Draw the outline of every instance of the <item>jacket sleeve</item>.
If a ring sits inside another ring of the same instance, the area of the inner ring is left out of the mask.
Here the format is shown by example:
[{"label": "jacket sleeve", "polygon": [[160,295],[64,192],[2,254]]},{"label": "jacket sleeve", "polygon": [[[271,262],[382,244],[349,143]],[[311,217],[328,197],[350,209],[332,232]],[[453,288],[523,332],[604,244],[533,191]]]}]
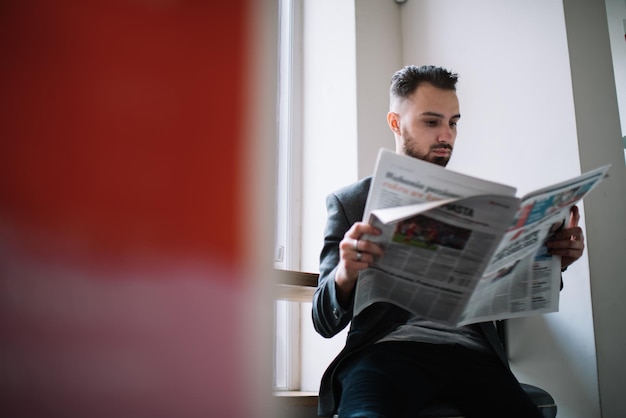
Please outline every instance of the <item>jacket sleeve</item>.
[{"label": "jacket sleeve", "polygon": [[324,234],[324,242],[320,257],[320,272],[318,286],[313,297],[312,312],[314,326],[317,332],[325,338],[329,338],[335,335],[345,328],[352,318],[352,307],[354,296],[353,294],[349,306],[341,306],[338,301],[334,278],[339,261],[339,244],[352,224],[340,199],[336,194],[330,194],[326,200],[328,216]]}]

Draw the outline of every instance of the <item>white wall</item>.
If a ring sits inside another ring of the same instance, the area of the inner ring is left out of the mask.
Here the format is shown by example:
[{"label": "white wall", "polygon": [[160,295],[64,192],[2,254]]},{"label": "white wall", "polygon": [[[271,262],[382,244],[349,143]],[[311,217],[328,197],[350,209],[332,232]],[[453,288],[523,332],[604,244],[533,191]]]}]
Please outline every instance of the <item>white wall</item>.
[{"label": "white wall", "polygon": [[395,142],[387,124],[386,116],[389,109],[388,105],[390,78],[402,65],[401,8],[392,1],[368,0],[357,0],[356,7],[357,108],[358,144],[358,168],[359,178],[372,175],[380,147],[395,150]]},{"label": "white wall", "polygon": [[626,41],[625,37],[626,27],[626,0],[605,0],[610,41],[617,95],[618,103],[620,114],[621,130],[622,136],[626,136]]},{"label": "white wall", "polygon": [[[392,0],[353,0],[356,25],[346,10],[344,25],[332,25],[334,42],[341,44],[351,36],[345,31],[356,30],[356,98],[355,109],[344,109],[347,113],[355,112],[354,126],[358,128],[358,145],[354,145],[352,136],[343,139],[335,134],[333,139],[351,142],[352,154],[341,154],[348,149],[337,152],[343,158],[358,153],[356,178],[370,173],[378,147],[393,148],[393,138],[384,121],[387,108],[387,91],[391,74],[403,65],[432,63],[445,66],[460,73],[459,92],[462,117],[451,169],[516,186],[521,193],[580,173],[578,138],[563,1],[557,0],[502,1],[498,0],[410,0],[400,7]],[[589,280],[589,263],[586,255],[566,273],[560,313],[511,321],[511,364],[520,380],[542,386],[551,392],[559,404],[559,417],[591,418],[600,416],[593,322]],[[303,389],[316,390],[324,368],[343,345],[345,338],[343,334],[329,341],[319,341],[321,337],[306,333],[303,341],[304,353]],[[319,169],[308,174],[315,177],[318,206],[308,212],[323,226],[326,211],[318,209],[326,193],[352,181],[354,161],[348,159],[348,171],[338,164],[329,179]],[[309,228],[310,252],[303,257],[309,258],[310,271],[317,271],[317,259],[321,245],[320,228],[314,235]],[[310,328],[310,304],[303,307],[303,326]],[[311,68],[321,65],[318,54]]]},{"label": "white wall", "polygon": [[[563,7],[560,1],[529,0],[523,1],[476,0],[471,2],[455,0],[408,1],[402,12],[405,63],[432,63],[445,66],[460,73],[459,94],[462,115],[455,153],[449,168],[512,185],[522,193],[580,173],[575,117]],[[510,321],[511,366],[521,381],[535,384],[548,390],[556,399],[561,416],[587,418],[599,416],[599,412],[591,302],[586,258],[567,272],[560,313]]]}]

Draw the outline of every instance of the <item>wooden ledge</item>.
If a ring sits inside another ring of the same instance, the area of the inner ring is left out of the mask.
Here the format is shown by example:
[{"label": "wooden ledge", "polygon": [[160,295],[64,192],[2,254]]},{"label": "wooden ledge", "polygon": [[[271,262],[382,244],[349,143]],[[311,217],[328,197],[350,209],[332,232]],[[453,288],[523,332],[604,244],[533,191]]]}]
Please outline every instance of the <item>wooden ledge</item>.
[{"label": "wooden ledge", "polygon": [[317,285],[319,274],[287,270],[276,269],[274,270],[276,277],[276,299],[281,300],[286,300],[300,302],[311,302],[314,293]]},{"label": "wooden ledge", "polygon": [[316,288],[319,276],[319,273],[310,273],[290,270],[274,269],[276,276],[276,283],[286,285],[309,287]]},{"label": "wooden ledge", "polygon": [[290,391],[277,391],[273,393],[275,398],[282,406],[291,407],[317,407],[318,399],[318,392]]}]

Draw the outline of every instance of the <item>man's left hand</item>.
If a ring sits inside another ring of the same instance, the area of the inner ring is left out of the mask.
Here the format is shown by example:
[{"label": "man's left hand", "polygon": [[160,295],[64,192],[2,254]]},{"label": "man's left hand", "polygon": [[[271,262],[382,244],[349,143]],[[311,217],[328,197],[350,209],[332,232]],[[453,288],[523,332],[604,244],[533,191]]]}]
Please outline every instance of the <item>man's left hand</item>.
[{"label": "man's left hand", "polygon": [[578,207],[574,205],[570,211],[570,216],[568,222],[567,227],[556,232],[546,243],[548,250],[552,255],[557,255],[561,256],[561,269],[562,271],[581,257],[585,248],[584,241],[584,234],[582,229],[578,225],[580,217]]}]

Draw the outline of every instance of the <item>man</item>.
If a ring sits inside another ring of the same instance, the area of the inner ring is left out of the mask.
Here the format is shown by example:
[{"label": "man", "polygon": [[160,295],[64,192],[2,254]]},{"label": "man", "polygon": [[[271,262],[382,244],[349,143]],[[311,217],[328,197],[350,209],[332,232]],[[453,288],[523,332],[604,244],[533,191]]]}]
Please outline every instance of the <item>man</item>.
[{"label": "man", "polygon": [[[321,382],[319,415],[338,413],[339,417],[412,417],[432,398],[443,398],[457,405],[469,417],[490,417],[490,411],[499,411],[497,417],[542,417],[511,372],[496,331],[491,323],[474,324],[457,328],[427,321],[391,304],[377,302],[356,316],[351,313],[359,271],[367,268],[383,251],[379,245],[361,238],[366,234],[378,235],[381,231],[361,221],[371,180],[371,176],[327,196],[328,218],[321,255],[319,284],[313,299],[313,320],[316,330],[324,337],[333,337],[351,322],[346,345],[324,374]],[[408,66],[393,74],[390,91],[390,109],[386,120],[394,135],[397,153],[445,166],[451,157],[457,133],[457,123],[461,117],[456,92],[457,75],[439,67],[429,66]],[[560,255],[562,270],[579,258],[585,249],[582,229],[578,225],[578,210],[574,206],[567,227],[558,232],[547,245],[553,255]],[[489,411],[482,410],[487,403]]]}]

